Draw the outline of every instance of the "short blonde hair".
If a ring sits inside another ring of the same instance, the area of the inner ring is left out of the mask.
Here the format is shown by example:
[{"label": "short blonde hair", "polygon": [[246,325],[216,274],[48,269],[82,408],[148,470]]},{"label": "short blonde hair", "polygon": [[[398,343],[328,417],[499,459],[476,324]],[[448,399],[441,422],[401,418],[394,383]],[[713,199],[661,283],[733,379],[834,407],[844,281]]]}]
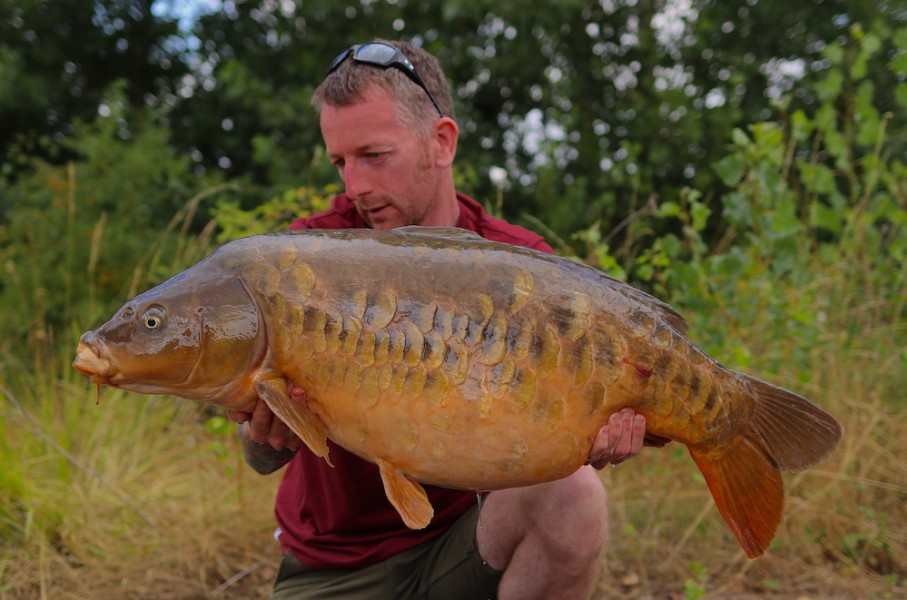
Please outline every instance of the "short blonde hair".
[{"label": "short blonde hair", "polygon": [[[380,87],[397,101],[399,118],[402,124],[420,132],[426,132],[439,116],[427,93],[397,68],[383,68],[347,59],[328,75],[315,91],[312,102],[319,114],[325,104],[332,106],[347,106],[362,100],[366,89],[373,85]],[[377,39],[372,41],[388,44],[400,50],[411,63],[437,102],[444,116],[455,119],[454,109],[451,91],[443,71],[437,59],[425,50],[407,42]]]}]

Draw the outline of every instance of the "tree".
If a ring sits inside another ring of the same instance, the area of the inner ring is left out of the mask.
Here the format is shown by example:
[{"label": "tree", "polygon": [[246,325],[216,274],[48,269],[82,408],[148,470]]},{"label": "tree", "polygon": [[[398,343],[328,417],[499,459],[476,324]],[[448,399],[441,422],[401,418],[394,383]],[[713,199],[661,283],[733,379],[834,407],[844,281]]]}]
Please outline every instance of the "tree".
[{"label": "tree", "polygon": [[188,74],[188,66],[180,57],[186,49],[185,39],[180,36],[175,18],[153,13],[153,0],[7,0],[0,8],[0,166],[7,178],[20,172],[28,156],[40,156],[60,161],[69,157],[58,144],[72,133],[75,120],[90,121],[97,117],[108,87],[117,80],[125,80],[125,97],[131,106],[142,107],[147,104],[165,106],[176,102],[181,79]]},{"label": "tree", "polygon": [[[828,67],[820,52],[856,21],[894,23],[904,18],[893,3],[882,0],[858,3],[832,0],[797,3],[768,0],[733,3],[704,0],[674,1],[566,0],[555,5],[538,1],[421,0],[413,2],[305,3],[235,2],[198,20],[196,29],[213,85],[178,107],[183,130],[177,133],[178,142],[193,149],[208,168],[220,167],[270,189],[334,177],[317,158],[321,141],[309,100],[332,58],[347,45],[377,36],[409,38],[438,54],[454,86],[462,137],[458,163],[461,186],[481,199],[494,199],[498,191],[487,175],[492,166],[505,167],[509,175],[502,209],[509,217],[531,214],[564,237],[599,220],[606,232],[658,201],[676,198],[688,185],[702,190],[723,189],[710,165],[724,155],[730,130],[756,120],[779,117],[777,100],[795,78],[808,78]],[[880,74],[880,88],[891,88],[890,75]],[[815,105],[815,98],[797,97],[799,105]]]},{"label": "tree", "polygon": [[[676,199],[687,186],[705,191],[705,203],[724,187],[711,165],[724,155],[731,129],[759,120],[783,118],[782,99],[794,80],[814,78],[830,66],[822,50],[849,33],[852,23],[862,22],[865,30],[904,25],[903,0],[838,0],[721,2],[717,0],[564,0],[553,5],[536,0],[439,0],[326,2],[225,1],[194,18],[190,30],[179,29],[174,3],[146,0],[95,0],[93,13],[78,12],[78,0],[15,0],[0,25],[0,78],[22,83],[0,87],[0,129],[5,139],[21,149],[44,134],[65,138],[74,118],[94,119],[105,87],[117,77],[128,76],[127,97],[132,105],[151,104],[166,118],[174,145],[201,169],[218,172],[245,183],[245,204],[252,205],[294,187],[336,181],[336,175],[320,154],[322,144],[310,98],[333,57],[348,45],[375,37],[410,38],[439,56],[453,84],[462,132],[457,177],[463,190],[492,203],[501,191],[501,212],[536,227],[540,221],[569,243],[572,232],[597,224],[613,244],[645,244],[647,223],[637,219],[662,201]],[[899,76],[870,64],[874,95],[891,104]],[[806,92],[783,101],[791,108],[816,107],[818,100]],[[889,133],[904,136],[903,115],[894,114]],[[493,166],[506,169],[507,182],[493,182],[487,177]],[[893,50],[887,46],[877,54],[879,60]]]}]

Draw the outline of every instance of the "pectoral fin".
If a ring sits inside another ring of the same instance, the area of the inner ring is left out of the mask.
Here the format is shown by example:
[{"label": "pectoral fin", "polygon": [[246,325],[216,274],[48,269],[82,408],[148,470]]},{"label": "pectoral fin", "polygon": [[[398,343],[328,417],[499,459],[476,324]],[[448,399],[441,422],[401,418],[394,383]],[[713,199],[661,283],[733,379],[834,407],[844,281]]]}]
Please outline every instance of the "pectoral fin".
[{"label": "pectoral fin", "polygon": [[286,380],[281,377],[262,378],[254,385],[258,394],[268,405],[274,414],[284,421],[315,455],[325,459],[329,465],[333,467],[328,456],[329,452],[326,442],[326,428],[320,418],[303,404],[293,402],[289,397]]},{"label": "pectoral fin", "polygon": [[424,529],[432,519],[434,513],[425,491],[419,483],[408,478],[391,464],[378,458],[377,462],[387,497],[398,512],[406,525],[411,529]]}]

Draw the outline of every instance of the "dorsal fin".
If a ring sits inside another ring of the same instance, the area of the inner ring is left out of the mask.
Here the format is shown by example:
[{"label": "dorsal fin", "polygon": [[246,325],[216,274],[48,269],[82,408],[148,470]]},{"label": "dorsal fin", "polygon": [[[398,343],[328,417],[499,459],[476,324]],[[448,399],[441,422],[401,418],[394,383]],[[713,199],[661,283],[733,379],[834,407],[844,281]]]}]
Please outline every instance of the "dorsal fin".
[{"label": "dorsal fin", "polygon": [[[688,323],[673,307],[649,294],[640,290],[593,267],[587,267],[595,270],[598,275],[613,282],[619,291],[628,297],[647,306],[663,318],[672,327],[682,334],[686,334],[688,330]],[[435,240],[441,241],[445,239],[460,243],[473,243],[479,241],[497,245],[502,243],[488,240],[474,232],[463,228],[443,226],[425,226],[411,225],[393,229],[393,231],[409,235],[428,236]],[[537,252],[533,250],[520,247],[516,247],[511,250],[517,252]]]},{"label": "dorsal fin", "polygon": [[394,230],[402,233],[409,234],[432,236],[446,238],[454,240],[464,241],[480,239],[484,239],[475,232],[465,229],[456,227],[440,226],[425,226],[411,225],[397,228]]},{"label": "dorsal fin", "polygon": [[[645,294],[651,301],[649,304],[660,316],[666,320],[668,324],[680,333],[687,335],[689,326],[685,318],[676,311],[673,307],[662,301],[650,295]],[[638,290],[640,295],[645,293]]]},{"label": "dorsal fin", "polygon": [[612,287],[631,300],[642,304],[658,314],[662,318],[672,327],[680,333],[686,335],[688,331],[689,326],[684,317],[675,310],[672,306],[661,300],[623,281],[596,269],[600,277],[613,283]]}]

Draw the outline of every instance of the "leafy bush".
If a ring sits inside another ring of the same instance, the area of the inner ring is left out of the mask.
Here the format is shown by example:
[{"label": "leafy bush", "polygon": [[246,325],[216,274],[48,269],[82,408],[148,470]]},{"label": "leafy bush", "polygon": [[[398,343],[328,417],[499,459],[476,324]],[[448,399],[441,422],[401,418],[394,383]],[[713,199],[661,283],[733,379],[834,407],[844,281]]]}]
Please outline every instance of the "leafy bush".
[{"label": "leafy bush", "polygon": [[81,158],[61,166],[35,159],[27,172],[10,183],[0,183],[0,266],[5,272],[0,284],[0,312],[23,315],[18,319],[4,319],[0,339],[0,356],[25,356],[28,351],[39,353],[53,347],[55,338],[75,320],[83,327],[106,315],[118,301],[148,285],[172,274],[171,265],[161,269],[160,258],[204,245],[204,239],[190,242],[188,235],[176,240],[173,233],[187,233],[202,199],[226,188],[195,174],[188,159],[177,154],[169,143],[167,131],[147,113],[125,110],[118,89],[113,87],[105,104],[111,111],[91,123],[78,123],[74,134],[64,145]]},{"label": "leafy bush", "polygon": [[330,207],[330,199],[340,191],[336,184],[329,184],[319,191],[308,187],[291,188],[249,209],[242,208],[239,202],[232,199],[226,199],[217,203],[212,212],[214,218],[219,225],[218,241],[224,242],[241,237],[257,234],[280,231],[284,229],[295,219],[325,210]]},{"label": "leafy bush", "polygon": [[[792,360],[802,367],[804,358],[833,331],[845,331],[847,342],[859,343],[861,332],[848,312],[873,306],[874,319],[899,329],[907,300],[907,164],[885,136],[892,115],[879,111],[864,65],[887,39],[866,34],[856,25],[846,46],[836,42],[825,49],[831,67],[810,91],[822,100],[814,114],[795,109],[779,122],[764,122],[731,132],[731,152],[713,167],[729,190],[717,197],[689,188],[676,200],[664,202],[634,226],[639,231],[667,229],[654,222],[679,222],[679,230],[650,240],[637,256],[603,259],[595,227],[579,234],[587,242],[589,259],[627,276],[683,309],[693,322],[695,337],[716,354],[730,355],[735,366],[749,367],[755,354],[762,357],[763,367],[775,371]],[[891,35],[899,49],[890,55],[887,65],[893,74],[902,73],[907,56],[907,29]],[[907,109],[907,84],[900,83],[896,99],[899,111]],[[738,328],[745,326],[751,341],[744,340]]]}]

